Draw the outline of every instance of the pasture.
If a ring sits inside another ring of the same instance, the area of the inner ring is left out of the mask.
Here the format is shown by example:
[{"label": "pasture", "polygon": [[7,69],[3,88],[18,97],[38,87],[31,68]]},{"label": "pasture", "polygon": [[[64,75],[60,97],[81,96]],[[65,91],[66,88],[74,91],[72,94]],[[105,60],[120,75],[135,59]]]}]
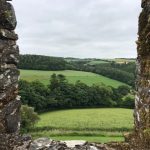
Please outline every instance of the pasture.
[{"label": "pasture", "polygon": [[92,61],[91,61],[87,64],[92,65],[102,64],[109,63],[108,61],[102,60],[94,60]]},{"label": "pasture", "polygon": [[131,131],[133,126],[133,110],[128,109],[110,108],[93,108],[89,109],[82,109],[62,110],[49,112],[41,114],[40,115],[40,121],[36,124],[35,128],[31,130],[30,134],[35,138],[42,136],[47,137],[58,140],[87,140],[91,142],[101,142],[116,141],[120,141],[124,140],[123,135],[123,133]]},{"label": "pasture", "polygon": [[120,64],[127,64],[132,62],[133,63],[137,62],[136,61],[136,59],[132,58],[117,58],[113,59],[108,59],[108,61],[110,61]]},{"label": "pasture", "polygon": [[74,83],[79,80],[84,83],[90,86],[93,84],[102,84],[102,83],[108,86],[111,86],[116,88],[121,85],[125,85],[125,83],[120,82],[116,80],[111,79],[97,74],[88,72],[78,71],[67,70],[63,71],[48,71],[32,70],[20,70],[21,75],[20,78],[24,80],[26,80],[30,82],[35,80],[39,80],[40,81],[46,85],[49,83],[50,77],[51,75],[55,73],[56,74],[61,74],[65,75],[67,79],[70,83]]}]

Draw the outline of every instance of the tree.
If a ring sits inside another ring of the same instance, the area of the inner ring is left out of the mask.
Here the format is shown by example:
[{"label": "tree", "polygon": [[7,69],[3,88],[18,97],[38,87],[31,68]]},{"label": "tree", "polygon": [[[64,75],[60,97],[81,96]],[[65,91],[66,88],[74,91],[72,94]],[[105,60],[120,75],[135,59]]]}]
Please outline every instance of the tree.
[{"label": "tree", "polygon": [[119,86],[117,90],[118,90],[119,93],[123,96],[127,95],[130,91],[132,89],[130,87],[125,85],[120,85],[122,86]]},{"label": "tree", "polygon": [[35,111],[34,113],[34,108],[32,107],[30,107],[26,105],[22,105],[21,110],[21,131],[24,132],[28,131],[29,129],[35,125],[35,122],[36,124],[38,120],[39,122],[39,117],[37,113]]},{"label": "tree", "polygon": [[135,103],[134,99],[135,101],[135,97],[130,95],[128,95],[124,97],[122,103],[122,107],[129,108],[133,109],[135,104]]}]

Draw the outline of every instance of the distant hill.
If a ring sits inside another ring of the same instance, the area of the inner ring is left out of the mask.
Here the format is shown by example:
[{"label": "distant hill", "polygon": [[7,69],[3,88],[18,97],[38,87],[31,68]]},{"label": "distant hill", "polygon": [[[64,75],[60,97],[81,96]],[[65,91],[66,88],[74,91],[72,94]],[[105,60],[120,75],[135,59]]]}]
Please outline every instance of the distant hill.
[{"label": "distant hill", "polygon": [[80,59],[82,58],[77,58],[67,57],[69,58],[57,57],[46,56],[36,55],[21,55],[20,58],[19,68],[21,69],[30,70],[35,70],[54,71],[72,70],[81,71],[90,72],[105,76],[106,77],[122,82],[134,87],[135,79],[135,59],[133,58],[122,58],[108,59],[88,58]]},{"label": "distant hill", "polygon": [[66,66],[66,61],[63,59],[65,58],[57,57],[44,56],[38,55],[20,55],[20,59],[19,68],[22,69],[38,70],[65,70]]}]

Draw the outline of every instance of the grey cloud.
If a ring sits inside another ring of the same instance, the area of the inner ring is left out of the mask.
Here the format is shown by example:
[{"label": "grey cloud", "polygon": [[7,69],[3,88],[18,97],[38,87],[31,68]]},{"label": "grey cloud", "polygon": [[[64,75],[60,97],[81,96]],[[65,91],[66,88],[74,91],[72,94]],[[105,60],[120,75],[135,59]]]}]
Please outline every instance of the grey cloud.
[{"label": "grey cloud", "polygon": [[136,57],[136,48],[135,41],[137,37],[136,32],[137,34],[138,17],[140,10],[140,3],[136,0],[96,0],[44,0],[40,1],[34,0],[14,0],[13,2],[15,6],[18,20],[18,24],[17,31],[20,37],[19,43],[21,51],[21,53],[39,54],[46,55],[60,56],[87,57],[98,57],[102,58],[107,57]]}]

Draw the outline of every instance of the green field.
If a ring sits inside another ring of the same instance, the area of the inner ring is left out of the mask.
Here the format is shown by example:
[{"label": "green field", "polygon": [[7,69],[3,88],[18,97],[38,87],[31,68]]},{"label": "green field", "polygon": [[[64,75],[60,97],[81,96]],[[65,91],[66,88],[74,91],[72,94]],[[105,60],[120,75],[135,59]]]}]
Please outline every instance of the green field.
[{"label": "green field", "polygon": [[113,59],[108,59],[106,60],[111,61],[116,63],[125,64],[125,63],[128,64],[126,63],[136,62],[136,59],[132,58],[134,59],[126,58],[117,58]]},{"label": "green field", "polygon": [[95,60],[91,61],[87,64],[92,65],[101,64],[110,63],[108,61],[102,60]]},{"label": "green field", "polygon": [[30,82],[31,81],[38,80],[45,84],[46,86],[49,83],[50,77],[53,73],[60,74],[61,74],[65,75],[67,79],[70,83],[74,83],[79,80],[84,83],[85,83],[90,86],[93,84],[100,84],[102,83],[109,86],[117,87],[121,85],[125,85],[125,84],[116,80],[111,79],[103,76],[88,72],[76,71],[67,70],[65,71],[48,71],[26,70],[20,70],[21,74],[21,79],[22,79],[26,80]]},{"label": "green field", "polygon": [[101,142],[116,141],[120,141],[124,140],[123,135],[124,132],[127,132],[132,130],[133,124],[133,110],[127,109],[115,109],[117,108],[111,109],[104,109],[106,108],[100,109],[96,109],[92,108],[94,109],[78,109],[66,110],[54,111],[46,113],[40,115],[41,120],[36,124],[35,129],[31,131],[32,136],[35,138],[42,136],[47,137],[58,140],[79,140],[77,139],[83,140],[87,140],[91,142]]}]

